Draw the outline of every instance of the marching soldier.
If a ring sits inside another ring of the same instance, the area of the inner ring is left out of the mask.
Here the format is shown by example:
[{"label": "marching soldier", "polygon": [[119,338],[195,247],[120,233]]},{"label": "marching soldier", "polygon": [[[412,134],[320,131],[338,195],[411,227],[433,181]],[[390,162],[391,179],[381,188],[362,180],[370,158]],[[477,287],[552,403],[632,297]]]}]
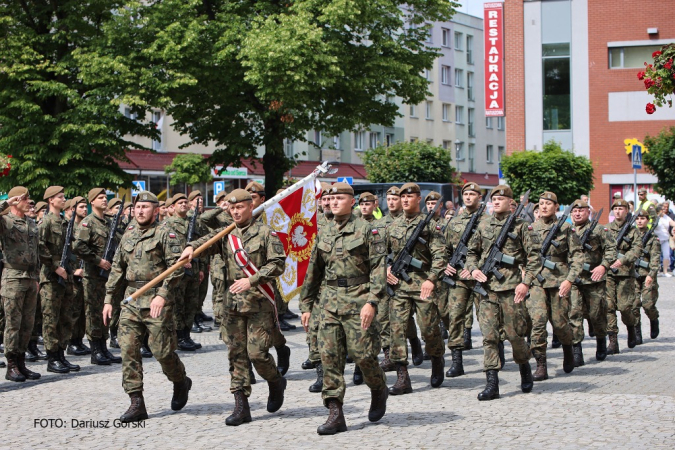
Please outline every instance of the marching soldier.
[{"label": "marching soldier", "polygon": [[162,224],[167,217],[167,208],[166,203],[165,201],[161,201],[160,200],[159,205],[158,220],[157,218],[158,224]]},{"label": "marching soldier", "polygon": [[322,190],[322,194],[320,202],[320,213],[317,217],[317,226],[320,230],[320,228],[327,224],[327,221],[332,220],[333,214],[330,207],[330,203],[331,197],[328,193],[331,186],[330,184],[323,182],[321,184]]},{"label": "marching soldier", "polygon": [[[204,302],[208,289],[208,278],[209,272],[208,268],[210,262],[208,257],[199,258],[199,272],[201,272],[199,278],[198,295],[198,299],[194,313],[191,331],[197,333],[213,331],[211,327],[202,322],[213,320],[213,317],[208,317],[202,312]],[[204,203],[202,193],[198,190],[194,190],[188,195],[189,207],[188,218],[192,218],[192,215],[195,214],[198,203],[199,205],[199,214],[204,213]],[[195,239],[208,233],[203,226],[203,222],[200,216],[196,223],[197,225],[193,239]],[[174,209],[178,205],[174,201]],[[195,344],[200,348],[201,344]]]},{"label": "marching soldier", "polygon": [[[428,212],[433,210],[437,203],[441,198],[440,192],[431,191],[424,199],[426,209]],[[441,227],[444,219],[441,215],[441,208],[437,209],[432,218],[431,223],[435,227]]]},{"label": "marching soldier", "polygon": [[[221,332],[228,347],[228,356],[232,370],[230,390],[235,396],[235,410],[226,420],[227,425],[237,426],[251,421],[248,399],[251,393],[248,362],[252,362],[259,374],[268,382],[269,392],[267,407],[268,412],[276,412],[283,404],[286,381],[278,370],[273,357],[269,353],[274,325],[274,296],[270,282],[283,273],[286,256],[281,242],[274,232],[260,220],[253,220],[253,205],[250,193],[241,189],[236,189],[227,195],[231,215],[236,225],[232,233],[203,252],[209,254],[221,253],[226,265],[226,296],[224,306],[225,313]],[[213,236],[209,235],[187,244],[181,258],[191,260],[193,251]]]},{"label": "marching soldier", "polygon": [[[124,287],[121,287],[113,297],[113,311],[112,319],[110,323],[110,348],[119,348],[117,336],[120,315],[121,313],[121,302],[123,299],[124,291]],[[111,220],[113,219],[120,209],[126,205],[118,198],[114,198],[109,201],[106,216]],[[129,224],[129,210],[123,211],[117,233],[117,241],[120,241],[125,229]]]},{"label": "marching soldier", "polygon": [[373,222],[375,219],[373,213],[377,205],[376,198],[374,195],[369,192],[363,192],[359,198],[359,208],[362,214],[362,218],[368,222]]},{"label": "marching soldier", "polygon": [[[311,314],[315,308],[322,308],[319,331],[321,359],[324,370],[322,397],[324,404],[330,411],[327,421],[317,429],[318,434],[327,435],[348,431],[342,408],[346,386],[344,380],[345,359],[347,354],[353,355],[357,366],[362,369],[366,383],[371,390],[371,403],[368,420],[375,423],[385,415],[388,393],[385,374],[378,364],[377,355],[379,348],[379,324],[375,319],[379,301],[385,294],[385,264],[386,244],[376,229],[366,221],[352,216],[351,209],[355,202],[353,188],[345,183],[336,183],[331,188],[331,208],[334,214],[334,221],[319,231],[300,296],[303,326],[308,329]],[[314,304],[323,285],[325,292],[321,305]]]},{"label": "marching soldier", "polygon": [[[658,237],[654,234],[652,234],[644,244],[642,253],[636,263],[636,268],[638,276],[636,280],[636,301],[634,312],[637,321],[636,328],[637,345],[642,344],[641,323],[641,316],[640,307],[644,308],[646,314],[650,321],[651,330],[650,337],[655,340],[659,333],[659,312],[656,307],[656,303],[658,299],[658,285],[657,278],[660,267],[661,244]],[[649,209],[640,209],[637,214],[636,225],[639,232],[639,239],[642,241],[645,235],[649,230],[649,225],[650,219],[656,215],[655,209],[652,205]]]},{"label": "marching soldier", "polygon": [[[83,266],[83,261],[73,253],[71,255],[71,267],[75,268],[73,275],[74,282],[72,285],[71,315],[73,322],[73,328],[71,332],[70,343],[66,354],[79,356],[91,354],[91,350],[82,342],[86,331],[86,313],[84,301],[82,277],[84,273]],[[65,217],[69,220],[70,218],[69,214],[75,214],[75,236],[80,223],[87,215],[87,202],[85,198],[78,196],[70,200],[71,208],[70,212],[66,211]],[[74,249],[74,241],[70,248]]]},{"label": "marching soldier", "polygon": [[[143,396],[143,378],[141,348],[144,334],[149,334],[149,345],[163,372],[174,385],[171,409],[175,411],[181,410],[188,401],[188,393],[192,385],[191,379],[186,376],[185,367],[176,353],[176,336],[174,332],[174,303],[183,269],[179,269],[164,279],[162,283],[138,298],[123,305],[119,328],[119,340],[122,357],[123,386],[131,401],[130,408],[120,417],[121,423],[138,422],[148,418]],[[174,264],[180,256],[182,245],[179,237],[169,229],[157,226],[156,219],[158,204],[156,195],[142,190],[136,197],[135,211],[136,225],[129,225],[119,245],[106,286],[105,304],[102,315],[106,324],[112,315],[112,298],[115,292],[126,284],[125,298],[129,296]]]}]

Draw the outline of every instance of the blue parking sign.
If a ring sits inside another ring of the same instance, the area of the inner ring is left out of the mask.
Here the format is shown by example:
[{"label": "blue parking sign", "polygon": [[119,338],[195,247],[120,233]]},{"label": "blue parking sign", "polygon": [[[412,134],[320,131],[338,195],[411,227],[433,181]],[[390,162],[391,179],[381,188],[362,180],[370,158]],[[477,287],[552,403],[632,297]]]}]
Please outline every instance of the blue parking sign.
[{"label": "blue parking sign", "polygon": [[642,155],[641,146],[639,145],[633,145],[632,148],[632,168],[635,169],[641,169],[642,167]]},{"label": "blue parking sign", "polygon": [[346,184],[353,185],[353,177],[338,177],[337,180],[337,182],[348,183]]},{"label": "blue parking sign", "polygon": [[134,197],[138,195],[141,191],[145,191],[146,189],[146,181],[144,180],[135,180],[131,183],[133,183],[132,193],[132,197]]}]

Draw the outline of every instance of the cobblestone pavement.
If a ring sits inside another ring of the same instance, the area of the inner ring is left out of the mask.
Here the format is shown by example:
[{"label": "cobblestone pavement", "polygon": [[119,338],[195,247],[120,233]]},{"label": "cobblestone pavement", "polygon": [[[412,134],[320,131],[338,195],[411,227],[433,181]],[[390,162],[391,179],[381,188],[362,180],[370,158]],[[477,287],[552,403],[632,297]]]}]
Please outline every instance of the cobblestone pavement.
[{"label": "cobblestone pavement", "polygon": [[[48,373],[44,362],[29,365],[43,375],[37,382],[13,383],[0,379],[0,448],[44,448],[68,446],[78,448],[193,448],[230,447],[399,448],[629,448],[673,448],[675,433],[675,279],[660,278],[661,334],[657,340],[649,339],[649,320],[643,315],[645,344],[628,350],[624,325],[620,334],[621,355],[610,356],[602,364],[594,359],[594,341],[587,339],[585,351],[586,365],[570,374],[563,374],[561,349],[549,350],[549,380],[535,384],[532,394],[520,393],[518,367],[510,360],[500,374],[501,400],[477,402],[476,395],[484,386],[479,326],[475,322],[473,332],[474,350],[464,353],[466,376],[446,380],[440,389],[429,388],[430,362],[410,369],[414,394],[389,398],[387,414],[377,425],[367,421],[370,395],[367,387],[351,383],[353,364],[346,367],[348,382],[345,411],[349,432],[333,436],[318,436],[315,431],[328,415],[318,395],[307,391],[316,373],[299,368],[307,353],[304,333],[296,319],[297,330],[286,333],[292,353],[285,404],[277,414],[266,413],[267,386],[259,376],[250,399],[253,423],[229,428],[223,423],[234,407],[230,392],[226,349],[215,331],[195,336],[205,347],[195,354],[180,353],[194,384],[187,405],[180,413],[170,410],[172,388],[155,360],[145,360],[145,399],[150,417],[141,428],[116,428],[114,421],[130,404],[122,389],[120,365],[98,367],[88,364],[88,357],[69,357],[83,368],[78,374],[60,375]],[[394,384],[394,373],[388,373],[388,384]],[[290,308],[297,312],[297,303]]]}]

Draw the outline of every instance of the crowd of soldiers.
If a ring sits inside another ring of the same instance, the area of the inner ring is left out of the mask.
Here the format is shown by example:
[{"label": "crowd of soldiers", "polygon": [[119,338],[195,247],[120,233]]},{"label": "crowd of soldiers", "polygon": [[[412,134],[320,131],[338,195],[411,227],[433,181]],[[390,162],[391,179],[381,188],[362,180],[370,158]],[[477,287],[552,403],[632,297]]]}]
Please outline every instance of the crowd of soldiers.
[{"label": "crowd of soldiers", "polygon": [[[323,183],[317,214],[318,229],[300,296],[301,323],[307,334],[308,356],[301,368],[316,370],[317,378],[308,391],[320,392],[329,416],[316,432],[329,435],[348,430],[342,409],[346,386],[344,375],[347,364],[354,363],[353,382],[371,388],[370,421],[377,422],[385,415],[388,396],[411,394],[414,386],[408,373],[409,349],[413,366],[431,360],[430,386],[438,389],[446,379],[464,375],[462,352],[472,349],[471,331],[475,309],[483,339],[485,386],[477,400],[492,400],[500,397],[498,372],[505,365],[504,341],[509,340],[521,377],[521,391],[530,393],[536,381],[547,380],[548,322],[553,328],[553,347],[562,347],[564,373],[583,366],[584,318],[595,341],[596,361],[619,352],[617,310],[627,331],[629,349],[642,343],[641,308],[649,318],[651,339],[659,335],[657,300],[660,243],[650,231],[651,211],[640,209],[631,216],[628,203],[618,198],[611,206],[615,220],[606,226],[597,225],[602,211],[592,217],[587,199],[576,200],[558,219],[559,203],[554,192],[542,192],[527,214],[528,193],[517,204],[510,186],[496,186],[484,200],[481,188],[473,182],[462,186],[462,209],[456,214],[441,215],[441,195],[433,191],[423,198],[417,183],[389,187],[386,198],[388,214],[376,220],[377,197],[363,192],[357,202],[351,185]],[[211,277],[215,322],[227,347],[234,409],[225,424],[235,426],[252,421],[248,399],[256,381],[253,367],[269,386],[267,410],[274,413],[283,406],[291,351],[282,332],[293,327],[285,319],[296,318],[280,295],[274,282],[284,271],[286,255],[277,233],[252,212],[266,201],[264,188],[258,182],[217,195],[217,208],[204,212],[202,192],[179,193],[161,203],[153,193],[141,191],[132,204],[108,197],[104,188],[91,189],[87,196],[66,200],[62,186],[50,186],[37,206],[24,187],[14,187],[0,206],[0,241],[3,253],[0,320],[7,370],[5,379],[18,382],[40,379],[40,374],[27,368],[26,361],[47,360],[47,371],[64,374],[81,370],[64,355],[90,355],[92,365],[121,363],[124,389],[132,402],[120,421],[133,422],[148,419],[144,398],[142,358],[154,356],[173,385],[172,410],[183,409],[192,385],[177,351],[193,352],[202,348],[190,335],[211,329],[202,308]],[[445,340],[451,355],[451,366],[445,371]],[[396,381],[389,387],[385,373],[396,371]],[[154,286],[146,286],[165,271],[171,272]],[[117,357],[108,350],[108,340],[122,355]],[[166,271],[182,259],[185,267]],[[277,360],[268,351],[275,347]],[[38,349],[41,340],[46,354]]]}]

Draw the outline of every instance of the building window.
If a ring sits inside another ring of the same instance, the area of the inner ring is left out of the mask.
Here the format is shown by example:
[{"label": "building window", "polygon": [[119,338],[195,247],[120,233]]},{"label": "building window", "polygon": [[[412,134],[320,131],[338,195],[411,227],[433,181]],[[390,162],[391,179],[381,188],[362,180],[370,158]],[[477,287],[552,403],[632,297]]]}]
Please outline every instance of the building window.
[{"label": "building window", "polygon": [[463,50],[463,33],[457,32],[455,32],[455,49],[460,51]]},{"label": "building window", "polygon": [[379,146],[380,139],[379,137],[379,133],[375,132],[370,132],[369,135],[369,148],[375,148]]},{"label": "building window", "polygon": [[425,24],[426,34],[427,34],[425,42],[431,44],[433,44],[433,25],[429,23],[427,23]]},{"label": "building window", "polygon": [[487,129],[491,129],[493,128],[492,123],[492,117],[486,117],[486,127]]},{"label": "building window", "polygon": [[332,147],[337,150],[341,149],[340,148],[340,137],[338,136],[334,136],[333,139],[333,143]]},{"label": "building window", "polygon": [[410,105],[410,117],[417,118],[417,106],[415,105]]},{"label": "building window", "polygon": [[468,108],[468,135],[471,137],[475,137],[474,116],[475,110],[472,108]]},{"label": "building window", "polygon": [[433,145],[434,141],[433,139],[427,139],[427,144],[432,145]]},{"label": "building window", "polygon": [[442,120],[445,122],[449,122],[451,119],[451,105],[449,104],[443,104],[442,107]]},{"label": "building window", "polygon": [[455,69],[455,87],[462,88],[463,88],[463,70],[461,69]]},{"label": "building window", "polygon": [[468,100],[471,101],[475,101],[474,92],[474,73],[472,72],[467,72],[467,90]]},{"label": "building window", "polygon": [[543,130],[571,130],[571,105],[570,60],[569,43],[565,44],[543,44],[542,48],[543,80]]},{"label": "building window", "polygon": [[487,145],[486,150],[486,159],[487,163],[491,164],[494,162],[493,159],[493,145]]},{"label": "building window", "polygon": [[462,124],[464,123],[463,114],[463,106],[456,106],[455,109],[455,122],[458,124]]},{"label": "building window", "polygon": [[432,71],[429,69],[424,69],[423,75],[427,81],[431,82],[433,81],[432,76]]},{"label": "building window", "polygon": [[608,49],[609,53],[609,69],[634,68],[643,68],[645,62],[649,63],[653,63],[652,53],[661,49],[661,46],[656,45],[656,46],[651,45],[649,46],[613,47]]},{"label": "building window", "polygon": [[322,145],[322,135],[321,131],[316,130],[315,129],[314,134],[313,142],[315,146],[320,148]]},{"label": "building window", "polygon": [[450,66],[442,65],[441,68],[441,83],[444,85],[450,85],[451,83],[451,68]]},{"label": "building window", "polygon": [[497,119],[497,126],[498,130],[504,130],[504,117],[502,116],[498,116]]},{"label": "building window", "polygon": [[412,136],[411,135],[410,142],[413,143],[414,143],[418,141],[418,137]]},{"label": "building window", "polygon": [[286,156],[291,157],[293,156],[294,152],[294,145],[293,140],[289,139],[285,139],[284,142],[284,151]]},{"label": "building window", "polygon": [[459,161],[464,161],[463,144],[465,143],[461,142],[457,142],[459,143],[455,143],[456,156],[456,160]]},{"label": "building window", "polygon": [[451,30],[443,28],[442,31],[442,46],[445,47],[450,47],[451,45]]},{"label": "building window", "polygon": [[163,116],[161,111],[154,111],[152,114],[152,119],[155,125],[159,132],[159,140],[152,140],[152,150],[158,151],[162,151],[162,142]]},{"label": "building window", "polygon": [[365,143],[366,135],[365,131],[359,131],[354,133],[355,140],[354,143],[354,150],[359,151],[363,151],[365,148]]},{"label": "building window", "polygon": [[467,63],[472,65],[474,64],[473,55],[473,36],[467,34],[466,39]]},{"label": "building window", "polygon": [[447,150],[451,149],[452,143],[452,141],[444,140],[443,139],[442,147]]},{"label": "building window", "polygon": [[505,157],[505,147],[501,146],[499,146],[498,149],[498,162],[501,162],[503,157],[504,155]]},{"label": "building window", "polygon": [[475,144],[469,144],[468,149],[469,168],[469,172],[475,172]]},{"label": "building window", "polygon": [[391,146],[394,142],[394,134],[387,133],[386,135],[385,133],[385,142],[387,147]]},{"label": "building window", "polygon": [[426,104],[426,112],[425,116],[427,120],[433,120],[433,102],[431,101],[427,101]]},{"label": "building window", "polygon": [[131,109],[127,107],[125,107],[124,110],[124,116],[132,120],[137,120],[137,114],[131,112]]}]

